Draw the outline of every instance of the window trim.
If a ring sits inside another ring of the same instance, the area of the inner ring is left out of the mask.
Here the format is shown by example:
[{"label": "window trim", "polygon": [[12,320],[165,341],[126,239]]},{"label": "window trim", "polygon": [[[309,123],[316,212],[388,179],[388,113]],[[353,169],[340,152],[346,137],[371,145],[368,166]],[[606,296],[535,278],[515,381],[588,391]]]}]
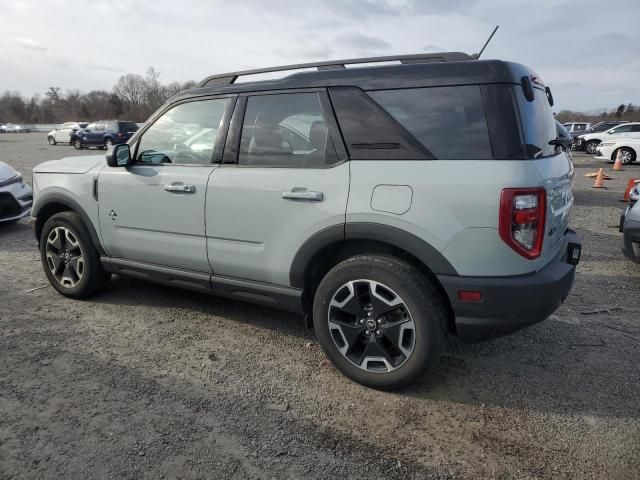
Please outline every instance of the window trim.
[{"label": "window trim", "polygon": [[[219,157],[221,159],[222,152],[222,148],[226,139],[229,126],[229,121],[237,100],[238,94],[225,94],[223,95],[210,95],[194,97],[190,97],[167,105],[154,113],[142,128],[136,131],[127,143],[130,147],[132,151],[132,159],[131,166],[159,166],[163,167],[180,166],[200,167],[213,165]],[[156,164],[142,163],[137,161],[137,157],[140,140],[149,128],[155,124],[157,120],[170,110],[182,104],[200,101],[215,100],[217,99],[229,99],[221,120],[221,126],[213,148],[212,155],[208,163],[204,164],[182,163],[164,163]]]},{"label": "window trim", "polygon": [[[231,166],[241,168],[267,168],[312,169],[324,169],[336,167],[349,160],[346,148],[332,107],[326,89],[310,88],[303,88],[299,89],[292,89],[244,92],[240,93],[230,123],[221,163],[221,166]],[[337,159],[334,163],[317,166],[258,165],[245,165],[239,164],[239,153],[243,124],[249,97],[258,96],[293,94],[301,93],[315,93],[318,97],[323,117],[328,128],[328,134],[333,144]]]}]

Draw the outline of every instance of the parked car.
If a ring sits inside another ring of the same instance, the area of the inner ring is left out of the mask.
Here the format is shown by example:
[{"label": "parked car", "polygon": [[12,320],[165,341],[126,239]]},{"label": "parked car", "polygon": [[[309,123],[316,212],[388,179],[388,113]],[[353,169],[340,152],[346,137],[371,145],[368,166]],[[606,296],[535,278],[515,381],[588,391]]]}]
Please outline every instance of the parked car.
[{"label": "parked car", "polygon": [[637,156],[640,151],[640,137],[638,138],[625,138],[611,141],[607,140],[599,144],[596,149],[595,158],[610,161],[615,161],[620,150],[622,157],[622,164],[629,164],[637,161]]},{"label": "parked car", "polygon": [[597,146],[603,141],[612,141],[621,138],[640,138],[640,122],[627,122],[629,123],[619,124],[607,130],[585,134],[578,137],[578,148],[590,154],[595,155]]},{"label": "parked car", "polygon": [[0,223],[10,223],[15,222],[30,214],[32,203],[32,190],[23,180],[22,175],[7,164],[0,161]]},{"label": "parked car", "polygon": [[588,132],[592,128],[592,124],[588,122],[568,122],[563,124],[564,127],[571,136],[574,137]]},{"label": "parked car", "polygon": [[[462,52],[344,60],[215,75],[163,105],[128,143],[112,147],[104,160],[91,156],[45,162],[34,169],[35,203],[32,216],[44,270],[55,290],[71,298],[86,298],[101,290],[112,273],[286,309],[307,315],[325,352],[340,371],[363,385],[384,389],[398,388],[419,379],[437,360],[446,333],[471,341],[507,334],[547,318],[569,295],[581,250],[581,241],[568,225],[573,202],[571,161],[558,147],[551,92],[531,70],[519,64],[494,60],[475,60]],[[264,82],[235,82],[236,78],[259,72],[278,72],[303,68],[319,69]],[[362,68],[335,68],[358,63],[372,64]],[[192,133],[178,144],[181,131]]]},{"label": "parked car", "polygon": [[571,147],[573,140],[573,138],[564,125],[557,121],[556,120],[557,135],[556,142],[557,152],[564,151],[570,159],[572,158]]},{"label": "parked car", "polygon": [[88,122],[65,122],[49,132],[47,135],[47,139],[50,145],[55,145],[58,143],[70,143],[72,134],[84,128],[88,125]]},{"label": "parked car", "polygon": [[70,143],[77,149],[81,149],[91,147],[103,148],[107,149],[116,144],[120,144],[125,142],[139,129],[135,122],[115,120],[101,120],[89,124],[84,128],[74,133],[70,136]]},{"label": "parked car", "polygon": [[[623,213],[620,220],[620,230],[623,234],[622,251],[626,257],[635,262],[640,263],[640,202],[636,201],[633,203],[629,204]],[[637,186],[635,190],[637,195]]]},{"label": "parked car", "polygon": [[26,128],[24,128],[20,125],[9,123],[5,124],[0,126],[0,133],[30,133],[30,129]]}]

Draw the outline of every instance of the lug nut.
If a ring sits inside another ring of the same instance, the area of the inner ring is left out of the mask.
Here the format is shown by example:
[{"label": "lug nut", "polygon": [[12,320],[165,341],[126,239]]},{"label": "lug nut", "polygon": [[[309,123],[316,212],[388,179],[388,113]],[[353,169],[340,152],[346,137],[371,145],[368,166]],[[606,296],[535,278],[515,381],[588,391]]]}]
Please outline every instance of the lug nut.
[{"label": "lug nut", "polygon": [[360,319],[359,322],[359,324],[364,324],[365,322],[365,320],[364,319]]},{"label": "lug nut", "polygon": [[370,317],[372,317],[373,313],[372,315],[372,312],[367,312],[367,316]]},{"label": "lug nut", "polygon": [[383,322],[381,318],[380,317],[377,321],[378,325],[381,325]]},{"label": "lug nut", "polygon": [[376,335],[380,336],[382,332],[380,331],[382,330],[377,330],[376,333]]}]

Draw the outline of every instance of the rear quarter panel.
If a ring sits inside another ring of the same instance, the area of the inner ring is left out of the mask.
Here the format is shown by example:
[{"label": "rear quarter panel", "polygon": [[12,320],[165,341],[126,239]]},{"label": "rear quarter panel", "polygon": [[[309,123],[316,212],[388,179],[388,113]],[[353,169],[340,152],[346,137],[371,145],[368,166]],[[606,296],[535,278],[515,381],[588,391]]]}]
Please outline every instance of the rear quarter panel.
[{"label": "rear quarter panel", "polygon": [[[500,194],[503,188],[543,186],[549,189],[569,173],[569,161],[553,161],[555,156],[548,161],[516,160],[502,161],[497,160],[369,161],[351,161],[351,184],[346,217],[346,222],[370,222],[386,224],[405,230],[419,237],[443,254],[460,275],[477,276],[501,276],[531,273],[544,267],[557,253],[560,245],[545,245],[543,253],[538,259],[528,260],[516,253],[500,239],[498,230]],[[413,191],[410,208],[402,215],[372,209],[372,191],[380,184],[410,186]]]}]

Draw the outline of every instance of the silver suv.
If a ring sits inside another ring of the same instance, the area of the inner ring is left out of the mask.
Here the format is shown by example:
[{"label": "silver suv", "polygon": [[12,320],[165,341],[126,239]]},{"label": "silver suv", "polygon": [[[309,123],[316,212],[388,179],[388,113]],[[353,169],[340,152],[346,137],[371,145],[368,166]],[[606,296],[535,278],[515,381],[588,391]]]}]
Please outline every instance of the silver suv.
[{"label": "silver suv", "polygon": [[[567,227],[572,203],[572,165],[558,144],[550,90],[525,66],[496,60],[478,61],[461,52],[431,55],[367,58],[280,67],[212,76],[170,100],[127,143],[108,150],[106,163],[93,155],[43,163],[34,169],[33,223],[44,269],[52,285],[63,295],[80,299],[97,293],[113,273],[299,312],[312,324],[321,346],[337,368],[357,382],[380,389],[398,388],[419,379],[437,360],[446,334],[476,341],[512,332],[548,317],[569,294],[581,249],[579,238]],[[238,76],[315,68],[272,80],[235,83]],[[370,66],[344,68],[362,62]]]}]

